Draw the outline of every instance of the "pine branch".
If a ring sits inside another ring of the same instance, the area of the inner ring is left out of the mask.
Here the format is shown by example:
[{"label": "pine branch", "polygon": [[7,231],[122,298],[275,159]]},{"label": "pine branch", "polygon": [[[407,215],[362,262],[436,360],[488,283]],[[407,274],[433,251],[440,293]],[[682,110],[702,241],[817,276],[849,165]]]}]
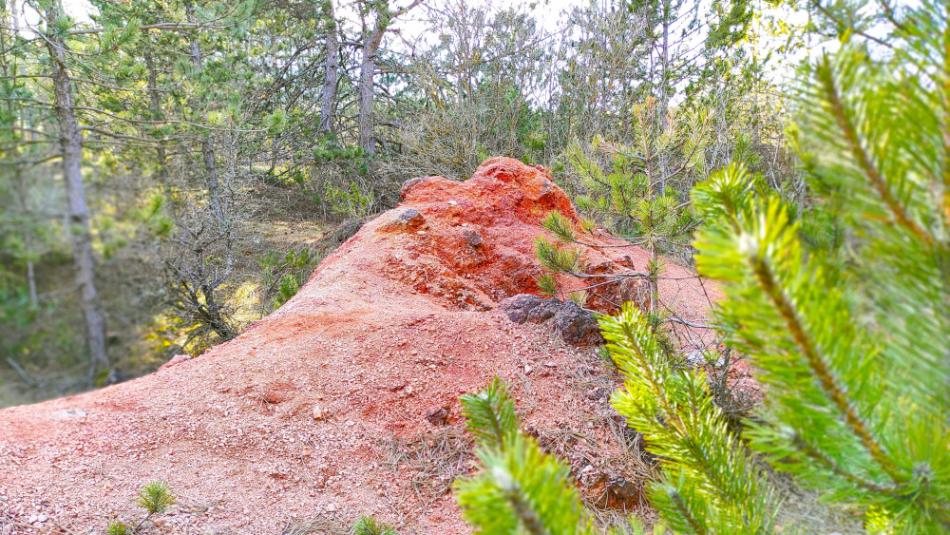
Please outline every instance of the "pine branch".
[{"label": "pine branch", "polygon": [[504,383],[496,376],[485,391],[475,394],[468,394],[461,397],[461,402],[468,429],[478,440],[481,445],[499,448],[503,447],[512,434],[517,433],[518,422],[513,403],[510,398]]},{"label": "pine branch", "polygon": [[469,428],[479,441],[478,456],[483,469],[475,477],[457,480],[454,486],[464,516],[480,533],[488,535],[518,533],[537,535],[569,534],[593,535],[589,512],[583,507],[578,493],[571,481],[569,469],[554,457],[543,452],[535,440],[519,433],[513,404],[503,383],[496,377],[485,392],[463,397],[463,412],[467,419]]},{"label": "pine branch", "polygon": [[779,288],[770,267],[764,259],[756,255],[749,258],[752,268],[761,286],[785,321],[789,331],[802,351],[824,392],[845,418],[847,424],[876,461],[891,477],[898,484],[904,479],[892,461],[874,437],[867,426],[850,404],[844,389],[839,385],[801,323],[794,308]]},{"label": "pine branch", "polygon": [[891,192],[887,182],[868,154],[842,100],[835,83],[829,59],[826,55],[816,73],[830,105],[830,110],[851,150],[852,155],[878,195],[889,210],[897,223],[907,228],[916,236],[929,245],[934,243],[934,238],[913,220]]}]

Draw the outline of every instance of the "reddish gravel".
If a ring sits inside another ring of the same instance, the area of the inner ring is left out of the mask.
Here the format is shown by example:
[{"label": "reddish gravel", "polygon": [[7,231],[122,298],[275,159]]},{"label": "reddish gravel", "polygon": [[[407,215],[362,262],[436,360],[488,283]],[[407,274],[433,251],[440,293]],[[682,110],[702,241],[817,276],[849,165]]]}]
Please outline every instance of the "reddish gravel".
[{"label": "reddish gravel", "polygon": [[[138,379],[85,394],[0,411],[0,533],[101,533],[112,518],[139,519],[134,492],[149,480],[166,480],[179,502],[147,529],[155,533],[307,533],[338,533],[366,513],[398,526],[401,533],[468,534],[446,486],[453,476],[473,469],[459,416],[458,395],[480,389],[497,373],[513,386],[526,427],[548,447],[568,457],[589,499],[614,506],[636,506],[636,492],[605,496],[606,488],[638,486],[638,466],[630,466],[617,442],[618,426],[606,400],[614,381],[592,350],[567,347],[548,325],[515,325],[494,308],[503,297],[536,290],[534,280],[540,272],[533,251],[533,239],[544,232],[538,221],[553,208],[576,220],[570,201],[544,171],[507,158],[487,160],[469,181],[455,182],[433,176],[407,182],[401,204],[372,221],[324,261],[294,299],[232,341],[213,348],[205,354]],[[709,300],[689,270],[667,263],[661,287],[662,300],[684,317],[702,322]],[[601,271],[645,268],[648,254],[637,247],[596,250],[581,246],[587,264]],[[620,244],[601,232],[584,236],[585,243]],[[603,309],[609,304],[596,295],[592,302]],[[564,278],[561,282],[575,288],[581,283]]]}]

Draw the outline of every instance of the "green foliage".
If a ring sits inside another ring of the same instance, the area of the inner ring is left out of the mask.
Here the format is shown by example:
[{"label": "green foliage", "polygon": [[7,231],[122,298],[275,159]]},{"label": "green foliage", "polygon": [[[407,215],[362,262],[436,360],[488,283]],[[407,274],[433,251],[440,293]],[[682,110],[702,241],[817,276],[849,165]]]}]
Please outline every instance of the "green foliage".
[{"label": "green foliage", "polygon": [[683,363],[665,350],[654,333],[655,326],[630,303],[626,303],[617,317],[603,316],[599,321],[611,357],[624,376],[624,386],[612,397],[612,405],[627,420],[627,424],[644,436],[648,450],[660,459],[663,473],[661,479],[650,484],[649,495],[651,502],[676,531],[687,533],[768,533],[771,529],[776,501],[765,477],[737,436],[730,432],[723,411],[713,403],[704,372],[686,369]]},{"label": "green foliage", "polygon": [[558,211],[550,211],[541,221],[542,226],[556,235],[561,241],[568,242],[576,241],[576,237],[573,223],[565,216]]},{"label": "green foliage", "polygon": [[332,213],[338,216],[366,218],[375,202],[372,191],[362,188],[358,182],[352,181],[339,186],[331,184],[327,184],[324,189],[322,202],[328,205]]},{"label": "green foliage", "polygon": [[556,295],[558,291],[558,284],[556,278],[551,273],[544,273],[535,281],[542,295],[552,297]]},{"label": "green foliage", "polygon": [[[628,238],[637,238],[651,249],[655,247],[668,251],[685,246],[693,220],[685,202],[681,198],[684,183],[688,184],[700,164],[692,164],[687,155],[696,153],[686,145],[698,145],[702,129],[688,124],[678,124],[661,134],[656,134],[650,118],[657,112],[653,104],[648,103],[637,107],[634,112],[635,123],[634,139],[627,144],[611,143],[599,137],[593,138],[586,149],[576,141],[571,143],[564,152],[564,156],[577,181],[569,186],[576,193],[576,203],[580,211],[615,233]],[[692,133],[679,132],[678,128]],[[668,139],[664,136],[671,136],[678,139]],[[661,161],[664,165],[657,171]]]},{"label": "green foliage", "polygon": [[130,528],[123,522],[119,520],[113,520],[108,526],[107,531],[107,535],[128,535],[132,532]]},{"label": "green foliage", "polygon": [[262,304],[270,299],[270,307],[276,308],[282,305],[297,293],[306,281],[317,261],[316,255],[308,248],[290,249],[283,254],[273,251],[266,253],[263,258],[259,260],[260,274],[260,284],[262,295]]},{"label": "green foliage", "polygon": [[167,200],[166,196],[160,193],[153,193],[148,199],[137,215],[138,220],[145,224],[151,234],[160,238],[167,238],[171,233],[174,228],[174,222],[167,212]]},{"label": "green foliage", "polygon": [[543,453],[535,440],[522,434],[518,429],[518,421],[512,401],[500,379],[496,378],[483,393],[462,397],[463,411],[469,429],[476,438],[478,446],[477,453],[482,469],[475,477],[458,480],[454,486],[464,518],[476,528],[476,533],[488,535],[506,535],[514,533],[535,535],[550,534],[593,534],[591,519],[570,479],[569,469],[554,457]]},{"label": "green foliage", "polygon": [[613,527],[608,531],[608,535],[645,535],[649,534],[656,535],[664,535],[667,533],[665,524],[661,521],[657,522],[649,532],[640,520],[633,516],[629,516],[625,524]]},{"label": "green foliage", "polygon": [[159,481],[152,481],[141,488],[138,495],[138,504],[147,511],[149,515],[161,514],[170,506],[174,504],[176,500],[166,483]]},{"label": "green foliage", "polygon": [[367,516],[363,516],[355,524],[352,531],[353,535],[398,535],[395,529],[388,525],[377,521],[375,518]]},{"label": "green foliage", "polygon": [[578,268],[579,258],[579,252],[576,248],[565,247],[549,241],[542,237],[538,237],[535,241],[535,246],[536,254],[543,267],[554,272],[574,272]]},{"label": "green foliage", "polygon": [[468,394],[461,397],[462,409],[468,431],[476,438],[480,445],[501,448],[518,430],[518,421],[513,403],[503,381],[496,376],[488,387],[483,391],[476,394]]},{"label": "green foliage", "polygon": [[[695,203],[714,217],[697,239],[699,271],[723,282],[726,295],[719,312],[734,347],[750,355],[762,371],[761,380],[769,386],[769,402],[760,422],[747,433],[753,447],[767,455],[777,468],[791,473],[832,500],[854,504],[886,518],[888,528],[903,532],[935,532],[950,525],[950,457],[945,446],[950,440],[946,383],[950,374],[945,356],[949,314],[946,284],[946,223],[939,198],[941,131],[926,102],[936,102],[940,82],[901,83],[902,67],[933,74],[927,62],[949,53],[920,57],[919,50],[940,50],[938,34],[911,33],[897,50],[896,65],[874,62],[862,47],[848,44],[834,59],[825,57],[813,66],[803,87],[798,146],[818,187],[838,206],[853,238],[849,260],[841,266],[834,255],[805,252],[799,236],[800,225],[779,199],[748,196],[750,188],[740,169],[729,169],[697,190]],[[941,24],[946,34],[946,11],[925,3],[913,28]]]}]

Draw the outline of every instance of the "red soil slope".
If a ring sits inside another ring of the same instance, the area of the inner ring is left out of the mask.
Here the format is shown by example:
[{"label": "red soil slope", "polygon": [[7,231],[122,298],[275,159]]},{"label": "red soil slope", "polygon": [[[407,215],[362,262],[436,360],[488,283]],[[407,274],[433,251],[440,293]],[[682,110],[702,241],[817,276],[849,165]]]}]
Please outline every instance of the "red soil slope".
[{"label": "red soil slope", "polygon": [[[111,518],[140,519],[134,491],[150,480],[166,480],[179,501],[148,530],[157,533],[305,533],[333,533],[351,524],[361,514],[372,514],[399,527],[401,533],[468,533],[446,487],[452,476],[473,469],[459,414],[458,395],[482,388],[496,373],[512,384],[527,428],[554,450],[568,457],[589,498],[611,501],[604,493],[610,478],[636,486],[635,468],[624,464],[607,398],[612,384],[593,350],[568,347],[545,325],[514,325],[495,306],[504,297],[537,290],[534,281],[540,272],[533,250],[533,239],[545,232],[537,223],[550,209],[577,220],[572,204],[545,171],[505,158],[488,159],[465,183],[432,176],[407,182],[400,206],[379,216],[322,262],[301,292],[275,313],[251,326],[240,337],[193,359],[128,382],[89,393],[0,411],[0,533],[70,533],[104,529]],[[685,318],[702,320],[708,300],[690,271],[668,263],[660,290],[665,302]],[[602,271],[645,267],[648,253],[635,247],[597,250],[581,246],[587,264]],[[618,244],[607,235],[584,235],[587,243]]]}]

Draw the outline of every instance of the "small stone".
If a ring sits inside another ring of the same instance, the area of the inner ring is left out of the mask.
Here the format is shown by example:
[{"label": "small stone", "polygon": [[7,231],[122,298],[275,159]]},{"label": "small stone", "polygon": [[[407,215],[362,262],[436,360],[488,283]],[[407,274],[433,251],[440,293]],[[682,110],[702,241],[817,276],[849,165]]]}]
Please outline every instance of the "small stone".
[{"label": "small stone", "polygon": [[481,235],[477,231],[469,229],[463,230],[463,237],[468,245],[476,249],[481,247],[483,243],[483,239]]},{"label": "small stone", "polygon": [[394,232],[417,231],[424,225],[425,219],[419,211],[413,208],[405,208],[398,215],[386,223],[380,226],[379,230],[385,232]]},{"label": "small stone", "polygon": [[603,341],[597,321],[591,312],[582,308],[574,302],[569,301],[563,303],[554,318],[554,329],[559,332],[564,340],[568,343],[577,346],[600,345]]},{"label": "small stone", "polygon": [[314,405],[312,409],[312,416],[314,420],[319,421],[326,419],[328,415],[325,409],[319,405]]},{"label": "small stone", "polygon": [[448,407],[443,406],[436,409],[429,411],[426,417],[428,422],[435,426],[445,426],[448,422],[450,412]]}]

